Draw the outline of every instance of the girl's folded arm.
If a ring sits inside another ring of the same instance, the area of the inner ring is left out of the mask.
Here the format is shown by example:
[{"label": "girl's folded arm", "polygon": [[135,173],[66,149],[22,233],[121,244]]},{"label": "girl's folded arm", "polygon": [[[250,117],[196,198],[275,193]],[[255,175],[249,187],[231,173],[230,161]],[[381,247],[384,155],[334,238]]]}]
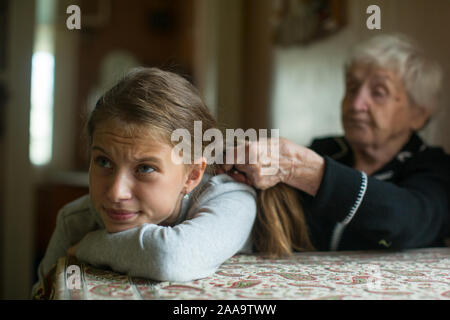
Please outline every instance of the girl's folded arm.
[{"label": "girl's folded arm", "polygon": [[116,233],[108,233],[104,230],[100,230],[89,233],[79,244],[77,251],[77,258],[97,266],[108,266],[116,271],[126,273],[132,276],[140,276],[162,281],[187,281],[208,276],[215,272],[219,265],[243,248],[249,238],[256,214],[256,202],[253,194],[245,191],[232,191],[209,200],[197,208],[196,212],[192,219],[187,220],[173,227],[167,227],[150,224],[145,224],[139,227]]}]

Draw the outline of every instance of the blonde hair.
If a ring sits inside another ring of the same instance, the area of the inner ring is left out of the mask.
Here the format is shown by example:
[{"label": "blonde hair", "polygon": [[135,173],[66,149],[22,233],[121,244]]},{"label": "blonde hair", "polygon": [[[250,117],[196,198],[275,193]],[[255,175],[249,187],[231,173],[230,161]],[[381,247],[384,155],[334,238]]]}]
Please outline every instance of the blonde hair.
[{"label": "blonde hair", "polygon": [[285,184],[281,183],[267,189],[258,191],[258,217],[255,222],[253,230],[253,237],[255,249],[271,258],[287,256],[292,255],[293,251],[316,251],[310,240],[304,213],[301,203],[299,194],[297,190]]},{"label": "blonde hair", "polygon": [[[202,137],[205,130],[218,128],[218,124],[202,100],[196,88],[188,81],[177,74],[154,68],[138,68],[133,70],[100,98],[91,114],[87,124],[88,137],[91,144],[95,129],[101,122],[112,119],[118,120],[126,124],[125,128],[131,130],[148,129],[173,146],[171,135],[174,130],[181,128],[188,130],[192,138],[194,137],[194,121],[202,121]],[[256,250],[270,257],[278,257],[292,254],[292,249],[299,251],[314,250],[309,239],[302,207],[296,190],[283,184],[279,184],[269,189],[258,192],[258,211],[253,233],[254,246]],[[211,164],[208,172],[214,174],[214,164]],[[203,141],[202,152],[205,148],[207,142]]]}]

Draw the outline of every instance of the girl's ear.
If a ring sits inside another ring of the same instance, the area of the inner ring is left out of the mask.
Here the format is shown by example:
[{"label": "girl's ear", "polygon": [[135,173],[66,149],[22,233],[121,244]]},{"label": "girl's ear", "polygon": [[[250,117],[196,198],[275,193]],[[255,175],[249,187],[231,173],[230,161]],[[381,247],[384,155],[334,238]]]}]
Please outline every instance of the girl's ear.
[{"label": "girl's ear", "polygon": [[190,193],[201,181],[206,168],[207,161],[205,157],[203,157],[197,160],[195,163],[189,166],[187,178],[185,185],[187,194],[188,193]]}]

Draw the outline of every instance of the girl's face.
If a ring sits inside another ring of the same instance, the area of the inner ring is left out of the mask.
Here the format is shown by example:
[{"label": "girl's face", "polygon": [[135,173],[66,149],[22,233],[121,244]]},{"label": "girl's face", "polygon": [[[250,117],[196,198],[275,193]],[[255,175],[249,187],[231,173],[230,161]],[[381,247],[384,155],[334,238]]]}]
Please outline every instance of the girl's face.
[{"label": "girl's face", "polygon": [[199,171],[193,170],[189,172],[184,164],[177,164],[172,161],[172,146],[157,139],[149,133],[127,134],[119,122],[114,120],[108,120],[99,124],[95,130],[93,136],[89,173],[90,183],[90,196],[94,207],[100,215],[108,232],[118,232],[138,226],[145,223],[169,225],[175,222],[179,212],[181,200],[185,193],[190,191],[200,182],[204,169]]}]

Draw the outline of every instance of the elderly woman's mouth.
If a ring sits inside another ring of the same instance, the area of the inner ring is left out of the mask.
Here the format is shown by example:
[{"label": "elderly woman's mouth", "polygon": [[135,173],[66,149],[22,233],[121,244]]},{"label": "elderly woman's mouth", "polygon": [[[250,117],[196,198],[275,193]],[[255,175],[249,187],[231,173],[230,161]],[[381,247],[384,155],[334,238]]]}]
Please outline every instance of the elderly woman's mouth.
[{"label": "elderly woman's mouth", "polygon": [[364,119],[355,117],[348,117],[344,118],[345,125],[356,127],[365,127],[370,125],[370,121],[368,119]]}]

